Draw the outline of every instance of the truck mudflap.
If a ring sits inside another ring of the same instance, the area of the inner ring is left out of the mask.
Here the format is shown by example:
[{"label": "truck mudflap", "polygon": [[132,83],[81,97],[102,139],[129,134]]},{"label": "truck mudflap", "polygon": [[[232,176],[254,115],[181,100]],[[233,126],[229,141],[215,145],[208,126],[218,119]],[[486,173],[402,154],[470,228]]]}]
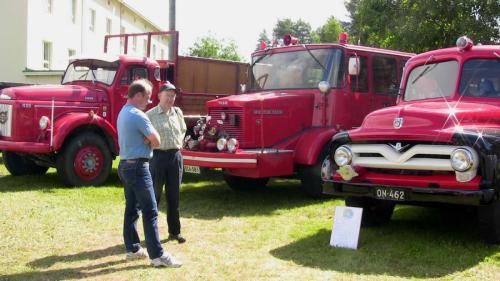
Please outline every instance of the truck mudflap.
[{"label": "truck mudflap", "polygon": [[267,149],[243,150],[239,149],[237,153],[217,152],[205,152],[182,150],[183,160],[184,165],[195,166],[210,168],[224,168],[232,175],[251,178],[257,178],[293,175],[293,150],[287,150]]},{"label": "truck mudflap", "polygon": [[6,141],[0,140],[0,151],[10,151],[17,152],[34,153],[43,154],[52,152],[53,150],[48,143],[32,142],[24,142],[10,141]]},{"label": "truck mudflap", "polygon": [[345,197],[368,197],[377,199],[394,201],[395,203],[408,204],[412,202],[427,202],[444,203],[466,205],[481,205],[491,203],[495,197],[495,189],[468,190],[429,188],[387,185],[375,185],[367,183],[359,183],[353,184],[333,181],[329,181],[323,185],[323,194]]}]

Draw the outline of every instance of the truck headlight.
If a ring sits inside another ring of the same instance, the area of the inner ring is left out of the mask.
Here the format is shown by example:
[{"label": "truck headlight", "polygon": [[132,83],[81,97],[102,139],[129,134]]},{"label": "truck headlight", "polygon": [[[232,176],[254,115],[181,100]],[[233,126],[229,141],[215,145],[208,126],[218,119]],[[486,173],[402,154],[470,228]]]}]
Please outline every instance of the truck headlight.
[{"label": "truck headlight", "polygon": [[227,143],[227,148],[229,152],[234,153],[239,147],[239,142],[234,138],[230,138]]},{"label": "truck headlight", "polygon": [[459,148],[452,151],[450,159],[452,168],[456,171],[461,172],[463,172],[468,170],[473,166],[474,162],[473,154],[467,149],[463,148]]},{"label": "truck headlight", "polygon": [[334,160],[336,164],[340,167],[351,164],[353,156],[351,149],[347,146],[343,145],[338,148],[337,149],[334,154]]},{"label": "truck headlight", "polygon": [[217,144],[217,146],[216,144],[218,150],[221,151],[225,150],[227,147],[227,140],[224,138],[220,138],[219,140],[218,138]]},{"label": "truck headlight", "polygon": [[50,119],[46,116],[42,116],[39,121],[39,127],[41,130],[45,130],[50,124]]}]

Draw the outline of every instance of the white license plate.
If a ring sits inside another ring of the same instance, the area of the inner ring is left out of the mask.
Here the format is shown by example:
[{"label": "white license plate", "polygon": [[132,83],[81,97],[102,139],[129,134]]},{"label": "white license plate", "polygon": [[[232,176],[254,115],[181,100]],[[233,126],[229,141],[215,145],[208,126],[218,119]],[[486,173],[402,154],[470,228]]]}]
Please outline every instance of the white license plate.
[{"label": "white license plate", "polygon": [[198,174],[200,174],[200,168],[201,167],[197,166],[184,165],[184,172]]},{"label": "white license plate", "polygon": [[378,199],[388,200],[399,201],[403,201],[407,200],[407,192],[404,190],[395,189],[383,187],[376,187],[375,190],[375,197]]}]

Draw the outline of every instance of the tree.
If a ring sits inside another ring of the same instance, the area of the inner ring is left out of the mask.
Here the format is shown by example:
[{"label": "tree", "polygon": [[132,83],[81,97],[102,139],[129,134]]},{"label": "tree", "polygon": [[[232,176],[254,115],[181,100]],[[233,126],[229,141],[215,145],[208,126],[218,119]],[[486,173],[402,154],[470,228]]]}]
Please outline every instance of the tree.
[{"label": "tree", "polygon": [[465,1],[445,0],[437,1],[427,0],[423,1],[413,0],[395,0],[391,1],[379,0],[351,0],[345,4],[352,20],[350,34],[360,40],[362,44],[380,47],[398,49],[413,52],[421,52],[433,49],[453,46],[457,38],[463,35],[467,35],[477,43],[488,44],[500,41],[500,2],[496,0],[473,0]]},{"label": "tree", "polygon": [[273,38],[283,38],[284,35],[289,34],[299,39],[299,43],[307,44],[312,42],[311,31],[311,27],[309,23],[307,23],[300,19],[295,22],[288,18],[282,20],[278,20],[273,30]]},{"label": "tree", "polygon": [[320,27],[312,34],[313,42],[320,43],[328,43],[337,42],[338,40],[339,33],[343,32],[344,29],[341,23],[335,19],[336,18],[332,16],[330,17],[329,17],[326,23],[321,27]]},{"label": "tree", "polygon": [[219,40],[211,35],[209,35],[204,37],[200,38],[195,42],[193,46],[188,49],[188,54],[191,56],[220,59],[230,60],[237,61],[241,61],[242,59],[238,54],[237,50],[238,48],[235,42],[231,39],[227,44],[225,40]]},{"label": "tree", "polygon": [[270,39],[269,38],[265,29],[259,34],[259,37],[257,42],[256,49],[254,50],[259,50],[261,45],[262,40],[263,41],[267,44],[265,45],[270,45],[271,43]]}]

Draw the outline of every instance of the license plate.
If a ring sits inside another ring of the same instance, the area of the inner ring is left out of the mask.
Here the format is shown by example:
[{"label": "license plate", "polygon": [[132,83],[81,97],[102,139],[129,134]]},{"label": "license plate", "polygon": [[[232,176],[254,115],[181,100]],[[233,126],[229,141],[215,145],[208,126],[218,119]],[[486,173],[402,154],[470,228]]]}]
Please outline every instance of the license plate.
[{"label": "license plate", "polygon": [[197,166],[184,165],[184,172],[198,174],[200,174],[200,168],[201,167]]},{"label": "license plate", "polygon": [[388,200],[399,201],[404,201],[408,199],[407,196],[408,195],[406,190],[396,189],[385,187],[376,187],[375,190],[375,197],[378,199]]}]

